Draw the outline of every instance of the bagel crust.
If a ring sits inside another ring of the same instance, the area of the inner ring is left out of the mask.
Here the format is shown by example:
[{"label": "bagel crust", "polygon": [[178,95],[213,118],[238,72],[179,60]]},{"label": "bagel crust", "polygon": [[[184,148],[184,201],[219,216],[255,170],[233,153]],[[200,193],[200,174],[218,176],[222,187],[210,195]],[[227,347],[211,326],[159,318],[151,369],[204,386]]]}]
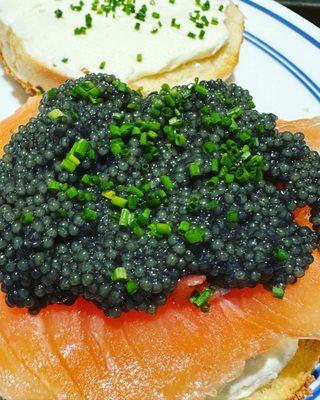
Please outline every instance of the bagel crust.
[{"label": "bagel crust", "polygon": [[313,368],[318,362],[320,358],[320,341],[306,340],[300,340],[298,350],[295,356],[282,372],[279,375],[276,379],[261,388],[245,399],[243,400],[305,400],[305,397],[311,394],[310,385],[314,380],[312,373]]},{"label": "bagel crust", "polygon": [[[216,53],[212,56],[201,60],[193,61],[179,67],[172,71],[151,76],[146,77],[134,82],[128,82],[130,86],[134,88],[143,87],[146,93],[159,89],[164,82],[168,83],[172,86],[192,81],[196,77],[205,80],[221,78],[225,79],[229,77],[238,62],[240,49],[243,38],[244,23],[244,19],[243,15],[236,5],[231,3],[226,12],[226,25],[229,32],[229,41]],[[34,94],[42,90],[46,91],[53,87],[60,86],[65,80],[73,78],[63,74],[55,68],[50,68],[31,56],[25,49],[23,41],[18,37],[12,29],[0,21],[0,57],[7,73],[22,85],[29,94]]]}]

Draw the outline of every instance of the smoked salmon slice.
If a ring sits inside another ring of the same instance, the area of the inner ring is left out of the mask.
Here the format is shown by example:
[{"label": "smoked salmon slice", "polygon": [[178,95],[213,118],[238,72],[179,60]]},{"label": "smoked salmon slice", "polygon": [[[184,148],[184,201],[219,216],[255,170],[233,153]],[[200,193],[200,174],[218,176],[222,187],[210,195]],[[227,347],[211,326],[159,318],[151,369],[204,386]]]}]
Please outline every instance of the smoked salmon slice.
[{"label": "smoked salmon slice", "polygon": [[[318,293],[320,285],[320,254],[315,250],[313,262],[302,279],[287,288],[285,297],[282,301],[275,298],[260,286],[253,289],[232,290],[213,299],[210,312],[203,313],[187,301],[194,285],[203,283],[202,277],[191,277],[181,282],[166,304],[154,316],[133,311],[116,319],[108,318],[92,304],[80,299],[71,307],[55,305],[45,308],[36,316],[30,315],[24,310],[7,307],[4,295],[0,295],[0,395],[7,400],[53,400],[57,399],[120,400],[199,400],[209,393],[214,393],[219,382],[230,380],[239,375],[247,359],[275,345],[281,337],[320,339],[320,297]],[[34,98],[13,116],[0,123],[0,146],[1,152],[13,132],[37,112],[38,99]],[[313,149],[320,149],[320,128],[319,119],[278,124],[282,130],[304,131]],[[308,213],[303,211],[299,213],[299,223],[307,223]]]}]

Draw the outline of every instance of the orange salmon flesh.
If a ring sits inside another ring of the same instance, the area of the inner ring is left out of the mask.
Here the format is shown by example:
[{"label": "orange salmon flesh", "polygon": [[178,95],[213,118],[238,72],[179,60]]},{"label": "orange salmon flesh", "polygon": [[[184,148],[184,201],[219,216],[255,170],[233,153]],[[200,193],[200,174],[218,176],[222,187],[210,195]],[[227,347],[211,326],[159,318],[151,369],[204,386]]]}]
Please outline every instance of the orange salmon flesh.
[{"label": "orange salmon flesh", "polygon": [[[259,286],[253,289],[232,290],[228,293],[214,298],[210,312],[204,314],[188,302],[188,298],[193,290],[193,285],[204,282],[201,277],[191,277],[181,282],[166,304],[157,311],[156,315],[149,315],[133,311],[116,319],[108,318],[92,304],[80,299],[71,307],[56,305],[47,307],[36,316],[29,315],[26,310],[7,308],[4,295],[0,294],[0,395],[7,400],[84,400],[183,400],[204,399],[206,394],[215,392],[217,386],[240,375],[246,360],[275,345],[283,337],[320,339],[320,297],[318,293],[320,285],[320,255],[315,250],[313,262],[302,279],[288,287],[283,300],[275,299],[272,294]],[[24,124],[37,113],[40,98],[34,97],[11,117],[0,123],[0,157],[6,144],[19,125]],[[315,150],[320,150],[320,117],[315,119],[286,122],[279,121],[279,130],[304,131],[309,145]],[[302,209],[295,212],[297,222],[302,225],[308,225],[308,209]]]}]

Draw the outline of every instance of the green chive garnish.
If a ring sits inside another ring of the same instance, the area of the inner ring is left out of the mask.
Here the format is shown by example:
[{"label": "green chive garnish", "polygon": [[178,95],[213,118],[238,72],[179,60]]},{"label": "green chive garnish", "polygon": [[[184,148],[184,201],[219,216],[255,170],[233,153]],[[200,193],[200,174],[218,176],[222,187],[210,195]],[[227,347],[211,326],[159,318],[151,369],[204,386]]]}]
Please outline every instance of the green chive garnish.
[{"label": "green chive garnish", "polygon": [[161,182],[165,188],[165,189],[169,190],[169,191],[173,189],[174,185],[172,181],[169,176],[165,175],[160,177]]},{"label": "green chive garnish", "polygon": [[137,283],[135,280],[129,280],[126,284],[126,289],[129,294],[133,294],[137,292],[138,288],[138,284]]},{"label": "green chive garnish", "polygon": [[185,238],[190,244],[194,244],[199,243],[204,241],[204,231],[202,228],[198,227],[196,227],[189,229],[185,234]]},{"label": "green chive garnish", "polygon": [[56,16],[56,18],[62,18],[63,14],[62,10],[60,9],[56,9],[54,12]]},{"label": "green chive garnish", "polygon": [[67,188],[69,189],[65,192],[68,198],[71,199],[75,198],[79,194],[78,190],[74,187],[73,186],[69,188]]},{"label": "green chive garnish", "polygon": [[190,163],[188,167],[189,168],[189,172],[192,177],[196,176],[200,176],[201,174],[200,168],[200,164],[197,160],[196,162]]},{"label": "green chive garnish", "polygon": [[137,53],[136,59],[138,62],[142,62],[142,58],[143,60],[142,55],[140,52],[138,55]]},{"label": "green chive garnish", "polygon": [[213,286],[209,286],[209,287],[205,289],[200,293],[197,291],[193,292],[189,299],[190,302],[200,309],[205,312],[209,311],[210,306],[209,301],[211,297],[215,292],[217,287]]},{"label": "green chive garnish", "polygon": [[281,261],[285,261],[289,259],[289,254],[286,250],[279,248],[277,249],[275,249],[273,253],[274,257]]},{"label": "green chive garnish", "polygon": [[186,232],[189,231],[190,227],[190,223],[188,221],[185,220],[181,221],[181,222],[178,227],[178,231],[182,232]]},{"label": "green chive garnish", "polygon": [[81,216],[82,219],[86,221],[92,221],[97,219],[98,215],[99,214],[95,211],[89,208],[85,208],[82,213]]},{"label": "green chive garnish", "polygon": [[116,269],[111,272],[110,276],[112,281],[117,281],[126,280],[127,278],[127,273],[124,267],[117,267]]},{"label": "green chive garnish", "polygon": [[21,222],[26,225],[29,224],[33,222],[35,218],[33,214],[31,213],[26,213],[22,214],[21,218]]},{"label": "green chive garnish", "polygon": [[273,286],[272,289],[272,293],[274,297],[279,299],[283,299],[283,298],[285,294],[285,290],[282,288],[278,286]]},{"label": "green chive garnish", "polygon": [[119,222],[119,225],[122,226],[126,227],[130,226],[134,219],[134,216],[128,209],[124,208],[121,211]]},{"label": "green chive garnish", "polygon": [[53,122],[60,122],[66,118],[67,118],[67,115],[60,110],[58,109],[52,109],[47,115],[49,119]]},{"label": "green chive garnish", "polygon": [[114,195],[111,199],[111,204],[120,208],[124,208],[125,207],[127,203],[127,199]]},{"label": "green chive garnish", "polygon": [[230,222],[235,223],[239,221],[239,218],[237,210],[229,210],[227,213],[226,218],[228,222]]}]

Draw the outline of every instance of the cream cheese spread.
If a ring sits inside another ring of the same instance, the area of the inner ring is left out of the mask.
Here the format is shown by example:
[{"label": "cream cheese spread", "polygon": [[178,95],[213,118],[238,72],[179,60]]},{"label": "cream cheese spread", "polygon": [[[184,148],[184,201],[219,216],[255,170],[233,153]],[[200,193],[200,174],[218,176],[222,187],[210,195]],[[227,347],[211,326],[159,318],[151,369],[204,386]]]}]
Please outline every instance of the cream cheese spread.
[{"label": "cream cheese spread", "polygon": [[[27,52],[40,63],[71,78],[81,77],[85,72],[104,72],[112,74],[125,81],[131,82],[143,77],[169,71],[189,61],[202,59],[214,54],[228,41],[229,34],[225,24],[226,12],[229,0],[212,0],[208,2],[191,0],[135,0],[135,13],[128,15],[119,6],[114,14],[98,14],[92,10],[93,0],[85,1],[80,11],[71,10],[71,5],[77,5],[79,0],[0,0],[0,19],[7,28],[11,28],[21,41]],[[75,34],[74,29],[86,26],[86,14],[92,16],[92,27],[86,29],[85,34]],[[136,13],[144,5],[148,6],[145,21],[141,21],[135,18]],[[202,29],[201,24],[208,20],[208,25]],[[210,4],[209,10],[203,7],[204,3]],[[55,13],[56,10],[63,13],[59,18]],[[196,21],[192,17],[199,15]]]},{"label": "cream cheese spread", "polygon": [[298,340],[284,339],[275,347],[270,350],[251,359],[247,362],[243,373],[240,377],[224,386],[217,397],[213,397],[214,400],[239,400],[247,397],[259,388],[273,380],[276,379],[279,374],[291,360],[294,356],[298,347]]}]

